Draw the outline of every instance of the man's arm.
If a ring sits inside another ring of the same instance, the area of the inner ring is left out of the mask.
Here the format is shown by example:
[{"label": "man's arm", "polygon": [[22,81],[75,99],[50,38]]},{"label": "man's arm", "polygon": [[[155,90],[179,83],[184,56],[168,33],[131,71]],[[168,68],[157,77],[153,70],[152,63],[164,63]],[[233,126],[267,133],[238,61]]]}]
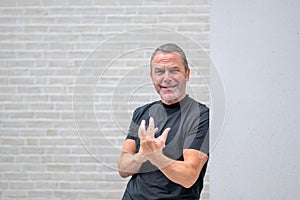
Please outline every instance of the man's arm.
[{"label": "man's arm", "polygon": [[192,149],[188,149],[184,150],[183,155],[184,160],[180,161],[174,160],[169,158],[162,153],[167,136],[170,129],[169,128],[165,129],[161,136],[155,139],[154,135],[157,130],[154,125],[154,120],[150,117],[148,129],[146,131],[145,122],[143,119],[139,128],[140,146],[140,151],[145,157],[148,160],[153,164],[160,169],[163,174],[170,180],[187,188],[191,187],[195,183],[198,178],[201,171],[208,159],[208,155],[200,151]]},{"label": "man's arm", "polygon": [[170,129],[168,128],[157,138],[154,137],[154,135],[157,130],[154,126],[154,122],[153,118],[150,118],[149,126],[146,131],[145,125],[145,121],[143,120],[139,128],[140,145],[140,151],[136,154],[136,144],[134,140],[127,139],[124,144],[123,148],[122,153],[118,161],[119,173],[121,177],[127,177],[137,173],[143,162],[148,160],[160,169],[162,173],[172,181],[183,186],[187,188],[191,187],[197,180],[202,169],[209,157],[204,153],[200,151],[192,149],[188,149],[184,150],[183,154],[184,160],[180,161],[174,160],[169,158],[162,153],[167,136]]},{"label": "man's arm", "polygon": [[137,173],[140,168],[142,164],[142,163],[146,161],[144,155],[143,155],[140,153],[136,153],[136,143],[134,140],[130,139],[126,139],[123,146],[122,152],[118,160],[118,170],[121,177],[125,178],[134,174]]},{"label": "man's arm", "polygon": [[191,187],[197,180],[202,169],[208,159],[208,155],[200,151],[192,149],[186,149],[183,154],[184,160],[182,161],[173,160],[165,156],[160,150],[155,153],[151,153],[146,156],[149,161],[160,169],[163,174],[170,180],[187,188]]}]

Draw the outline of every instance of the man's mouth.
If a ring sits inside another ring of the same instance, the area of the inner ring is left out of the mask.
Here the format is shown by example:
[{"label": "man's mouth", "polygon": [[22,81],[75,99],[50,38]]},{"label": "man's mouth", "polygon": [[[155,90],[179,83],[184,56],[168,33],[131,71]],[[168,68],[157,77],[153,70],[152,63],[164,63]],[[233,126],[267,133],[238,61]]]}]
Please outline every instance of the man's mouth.
[{"label": "man's mouth", "polygon": [[160,88],[163,89],[169,89],[174,88],[178,85],[168,86],[160,85]]}]

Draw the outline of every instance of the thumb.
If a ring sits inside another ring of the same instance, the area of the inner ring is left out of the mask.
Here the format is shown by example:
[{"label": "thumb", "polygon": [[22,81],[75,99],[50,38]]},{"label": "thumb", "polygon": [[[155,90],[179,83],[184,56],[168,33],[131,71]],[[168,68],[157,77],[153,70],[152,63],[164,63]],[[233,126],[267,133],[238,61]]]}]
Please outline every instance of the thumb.
[{"label": "thumb", "polygon": [[171,129],[172,128],[166,128],[162,134],[157,138],[162,141],[163,141],[164,145],[165,144],[168,134]]}]

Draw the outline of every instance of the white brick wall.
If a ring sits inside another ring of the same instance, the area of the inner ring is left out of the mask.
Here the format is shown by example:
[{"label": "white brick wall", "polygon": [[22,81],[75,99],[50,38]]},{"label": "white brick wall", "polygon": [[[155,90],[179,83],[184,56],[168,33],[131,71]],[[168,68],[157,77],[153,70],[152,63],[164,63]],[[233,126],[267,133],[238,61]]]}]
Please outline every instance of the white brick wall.
[{"label": "white brick wall", "polygon": [[[101,45],[103,41],[117,34],[141,27],[160,27],[167,28],[176,36],[178,32],[193,39],[208,49],[209,23],[209,2],[204,0],[191,0],[183,1],[175,0],[163,1],[151,0],[147,1],[121,0],[110,1],[106,0],[53,0],[49,1],[37,0],[0,0],[0,152],[0,199],[120,199],[127,181],[119,177],[114,167],[133,109],[137,106],[152,99],[158,99],[150,85],[142,86],[140,82],[146,79],[139,73],[149,73],[138,69],[148,69],[149,56],[153,49],[139,50],[135,53],[125,55],[115,60],[105,72],[101,63],[105,63],[106,59],[119,54],[120,40],[113,44],[113,39]],[[154,34],[135,34],[130,41],[124,41],[125,45],[139,45],[139,49],[145,45],[152,46],[160,41],[173,39],[168,35],[160,34],[158,39],[151,38]],[[191,82],[191,87],[204,103],[208,103],[208,92],[202,80]],[[201,71],[207,80],[208,72],[208,60],[202,55],[196,62],[201,64]],[[203,199],[209,199],[207,174]],[[194,71],[194,80],[200,80],[198,72]],[[141,64],[145,68],[134,69]],[[98,45],[110,48],[99,49]],[[100,71],[106,73],[101,77]],[[91,93],[95,94],[91,100]]]}]

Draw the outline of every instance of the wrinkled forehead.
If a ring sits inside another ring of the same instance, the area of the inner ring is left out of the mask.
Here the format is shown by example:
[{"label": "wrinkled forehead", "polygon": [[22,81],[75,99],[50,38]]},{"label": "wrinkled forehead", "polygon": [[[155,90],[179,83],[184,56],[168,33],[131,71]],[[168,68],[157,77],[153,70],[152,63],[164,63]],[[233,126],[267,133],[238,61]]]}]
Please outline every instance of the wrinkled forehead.
[{"label": "wrinkled forehead", "polygon": [[178,67],[180,66],[184,66],[184,64],[183,60],[180,55],[176,52],[171,52],[169,53],[159,53],[154,56],[151,64],[153,65],[151,66],[166,66],[173,65]]}]

